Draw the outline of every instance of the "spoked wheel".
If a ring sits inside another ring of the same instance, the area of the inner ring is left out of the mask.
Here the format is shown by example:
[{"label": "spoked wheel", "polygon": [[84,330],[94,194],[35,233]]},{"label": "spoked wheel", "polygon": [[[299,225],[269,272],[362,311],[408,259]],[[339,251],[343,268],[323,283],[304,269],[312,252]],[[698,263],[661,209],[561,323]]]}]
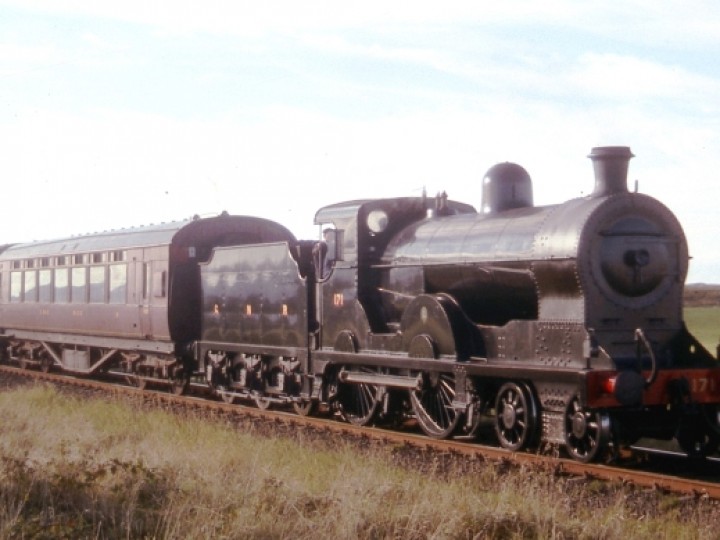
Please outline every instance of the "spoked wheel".
[{"label": "spoked wheel", "polygon": [[500,389],[497,395],[495,405],[495,430],[502,447],[512,451],[516,451],[525,448],[535,442],[538,427],[537,412],[537,407],[531,392],[523,385],[510,382],[504,384]]},{"label": "spoked wheel", "polygon": [[[342,416],[349,422],[355,425],[362,426],[369,425],[375,418],[378,410],[383,388],[374,384],[358,383],[353,384],[347,383],[340,383],[339,385],[337,398]],[[371,368],[354,367],[349,371],[358,371],[366,373],[376,373]]]},{"label": "spoked wheel", "polygon": [[569,405],[565,415],[565,439],[567,451],[573,459],[585,463],[591,462],[599,459],[607,452],[611,438],[611,424],[609,414],[596,411],[590,411],[582,408],[576,397]]},{"label": "spoked wheel", "polygon": [[453,401],[455,397],[456,382],[454,373],[443,373],[429,372],[422,374],[422,388],[410,390],[410,398],[414,413],[421,428],[428,436],[438,439],[443,439],[452,435],[456,430],[463,416],[462,412],[453,408]]}]

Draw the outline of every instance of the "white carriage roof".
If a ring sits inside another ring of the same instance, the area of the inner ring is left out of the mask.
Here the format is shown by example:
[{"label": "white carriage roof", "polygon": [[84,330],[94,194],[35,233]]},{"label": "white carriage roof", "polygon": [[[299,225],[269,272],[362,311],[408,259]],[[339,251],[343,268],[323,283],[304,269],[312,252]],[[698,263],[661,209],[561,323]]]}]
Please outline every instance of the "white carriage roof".
[{"label": "white carriage roof", "polygon": [[51,256],[58,256],[92,252],[120,250],[156,246],[169,245],[177,232],[193,220],[184,220],[145,226],[106,231],[51,240],[11,245],[0,255],[1,259],[9,260]]}]

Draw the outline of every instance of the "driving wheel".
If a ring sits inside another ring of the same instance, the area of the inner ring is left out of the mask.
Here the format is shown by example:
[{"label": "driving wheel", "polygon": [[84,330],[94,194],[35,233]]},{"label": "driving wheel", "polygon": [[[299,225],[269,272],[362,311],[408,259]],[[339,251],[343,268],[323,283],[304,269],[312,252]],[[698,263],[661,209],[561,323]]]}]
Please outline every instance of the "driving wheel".
[{"label": "driving wheel", "polygon": [[463,417],[463,413],[453,407],[456,390],[455,374],[449,373],[426,372],[422,374],[419,388],[410,391],[410,398],[415,415],[421,428],[428,436],[438,439],[443,439],[453,435]]},{"label": "driving wheel", "polygon": [[[363,426],[369,425],[375,419],[379,406],[380,400],[382,393],[382,387],[373,384],[361,383],[340,383],[339,385],[337,398],[342,416],[348,421],[354,425]],[[362,367],[351,367],[348,372],[375,373],[374,369]]]}]

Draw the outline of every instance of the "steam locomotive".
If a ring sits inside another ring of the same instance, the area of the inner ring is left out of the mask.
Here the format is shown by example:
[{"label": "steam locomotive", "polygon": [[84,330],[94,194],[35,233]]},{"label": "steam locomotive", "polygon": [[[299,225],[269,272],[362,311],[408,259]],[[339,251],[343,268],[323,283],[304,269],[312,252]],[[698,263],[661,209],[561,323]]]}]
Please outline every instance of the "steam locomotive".
[{"label": "steam locomotive", "polygon": [[491,425],[501,446],[516,451],[548,443],[562,445],[573,459],[589,462],[641,437],[676,440],[691,455],[714,453],[720,438],[720,368],[717,360],[686,330],[682,315],[683,288],[688,266],[688,247],[682,228],[670,210],[653,198],[627,190],[627,169],[632,154],[628,147],[598,147],[590,151],[596,178],[592,194],[552,206],[534,206],[530,175],[516,163],[500,163],[484,176],[482,211],[444,196],[357,200],[325,206],[316,213],[314,222],[325,230],[323,242],[298,240],[287,228],[267,219],[228,215],[3,247],[0,256],[0,336],[5,361],[89,375],[104,372],[119,375],[139,385],[166,384],[179,394],[200,380],[227,402],[253,400],[258,406],[287,405],[306,416],[323,403],[352,423],[363,425],[412,418],[430,437],[443,438]]}]

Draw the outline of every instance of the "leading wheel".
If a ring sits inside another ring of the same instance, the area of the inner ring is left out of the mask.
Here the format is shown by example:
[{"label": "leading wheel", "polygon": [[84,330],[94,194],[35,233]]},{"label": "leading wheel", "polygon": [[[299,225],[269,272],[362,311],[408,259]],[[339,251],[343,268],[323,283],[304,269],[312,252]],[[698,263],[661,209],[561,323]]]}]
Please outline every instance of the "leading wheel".
[{"label": "leading wheel", "polygon": [[511,382],[503,384],[497,395],[495,405],[495,430],[501,446],[514,452],[527,447],[535,442],[538,426],[537,406],[531,392],[523,385]]},{"label": "leading wheel", "polygon": [[601,412],[583,409],[576,397],[568,406],[565,416],[565,439],[567,451],[573,459],[585,463],[598,460],[607,452],[611,438],[611,427],[609,414]]},{"label": "leading wheel", "polygon": [[[355,425],[364,426],[371,424],[375,418],[378,410],[383,389],[377,385],[362,383],[340,383],[339,385],[337,398],[342,416],[349,422]],[[352,372],[375,373],[374,369],[361,367],[353,367],[348,371]]]},{"label": "leading wheel", "polygon": [[419,389],[410,390],[410,398],[415,415],[421,428],[428,436],[438,439],[443,439],[452,435],[456,430],[462,419],[463,414],[452,406],[455,396],[455,375],[451,373],[428,372],[422,374],[422,382]]}]

